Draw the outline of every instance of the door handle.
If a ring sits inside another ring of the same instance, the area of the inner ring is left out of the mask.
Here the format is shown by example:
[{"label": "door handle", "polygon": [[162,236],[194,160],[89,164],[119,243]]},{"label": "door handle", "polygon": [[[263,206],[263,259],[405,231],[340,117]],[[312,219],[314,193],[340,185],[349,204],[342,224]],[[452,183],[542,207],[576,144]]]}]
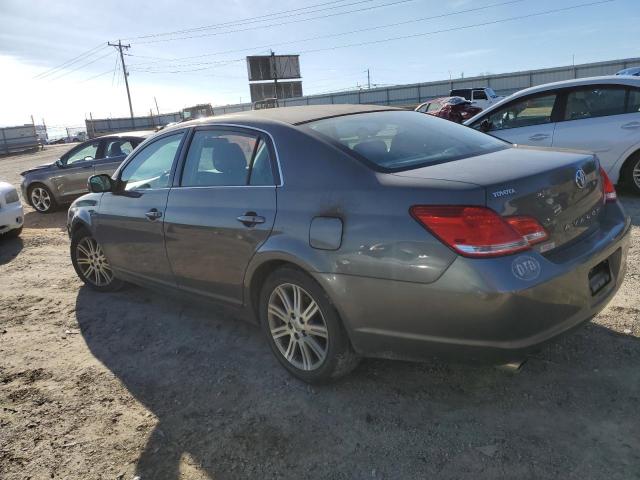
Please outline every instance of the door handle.
[{"label": "door handle", "polygon": [[162,212],[158,211],[158,210],[154,208],[145,213],[145,215],[149,220],[154,221],[162,217]]},{"label": "door handle", "polygon": [[245,226],[250,227],[254,226],[258,224],[261,224],[265,222],[265,218],[256,214],[258,213],[252,212],[248,212],[243,215],[237,217],[237,220],[245,225]]},{"label": "door handle", "polygon": [[549,134],[545,134],[539,133],[540,134],[536,134],[529,137],[530,140],[535,141],[540,141],[549,138]]},{"label": "door handle", "polygon": [[626,129],[635,129],[640,128],[640,122],[636,121],[634,121],[629,123],[628,123],[621,126],[621,128]]}]

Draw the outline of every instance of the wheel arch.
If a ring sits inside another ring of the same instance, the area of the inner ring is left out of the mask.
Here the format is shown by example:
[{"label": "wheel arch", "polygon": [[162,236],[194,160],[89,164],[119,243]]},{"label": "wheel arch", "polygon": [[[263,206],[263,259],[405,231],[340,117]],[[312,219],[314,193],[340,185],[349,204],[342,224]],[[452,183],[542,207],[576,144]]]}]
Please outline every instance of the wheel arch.
[{"label": "wheel arch", "polygon": [[627,184],[631,181],[628,177],[629,173],[628,171],[629,167],[632,161],[640,157],[640,146],[636,146],[626,157],[622,163],[622,165],[619,170],[619,178],[618,183],[623,183]]}]

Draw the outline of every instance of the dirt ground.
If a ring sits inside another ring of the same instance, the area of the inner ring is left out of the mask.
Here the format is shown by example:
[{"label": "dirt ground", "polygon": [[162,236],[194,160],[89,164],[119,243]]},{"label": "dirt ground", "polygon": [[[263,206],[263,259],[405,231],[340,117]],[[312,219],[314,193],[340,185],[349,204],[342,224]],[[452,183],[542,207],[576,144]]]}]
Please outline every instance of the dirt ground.
[{"label": "dirt ground", "polygon": [[[97,294],[82,287],[70,264],[64,212],[41,216],[28,208],[22,239],[0,241],[0,479],[14,479],[222,479],[248,478],[387,479],[630,479],[640,476],[640,200],[627,192],[621,200],[635,221],[626,283],[608,307],[589,324],[540,352],[515,376],[493,368],[434,362],[419,364],[367,359],[345,380],[325,387],[311,387],[294,380],[279,366],[257,328],[234,319],[229,312],[192,306],[134,287],[115,294]],[[56,158],[67,146],[0,159],[0,178],[19,185],[19,171]]]}]

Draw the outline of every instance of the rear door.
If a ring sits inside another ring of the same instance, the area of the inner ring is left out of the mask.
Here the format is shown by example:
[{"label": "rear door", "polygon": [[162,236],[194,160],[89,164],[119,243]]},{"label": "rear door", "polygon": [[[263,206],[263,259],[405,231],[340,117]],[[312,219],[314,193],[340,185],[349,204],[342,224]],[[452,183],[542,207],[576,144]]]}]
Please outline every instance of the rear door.
[{"label": "rear door", "polygon": [[165,217],[165,234],[167,254],[179,287],[191,292],[233,303],[241,303],[243,299],[243,283],[245,271],[254,253],[270,234],[276,216],[276,184],[280,181],[274,164],[275,154],[270,138],[263,133],[247,129],[216,127],[202,127],[194,132],[182,170],[181,178],[177,179],[169,195]]},{"label": "rear door", "polygon": [[124,160],[141,141],[141,139],[127,138],[112,137],[103,139],[103,143],[102,158],[95,161],[94,168],[94,174],[105,174],[112,175]]},{"label": "rear door", "polygon": [[578,149],[591,151],[599,157],[602,166],[609,172],[619,159],[631,146],[640,142],[640,115],[635,95],[630,94],[630,90],[623,86],[611,85],[594,86],[574,88],[566,93],[566,103],[561,120],[557,124],[552,145],[556,147]]},{"label": "rear door", "polygon": [[486,118],[489,122],[489,129],[487,133],[514,144],[550,147],[553,141],[556,113],[560,106],[559,95],[553,92],[533,95],[517,99],[491,112],[474,122],[473,127],[479,129],[481,124]]},{"label": "rear door", "polygon": [[167,199],[175,170],[176,160],[185,136],[185,130],[160,136],[140,150],[127,162],[118,174],[118,191],[103,194],[97,214],[96,223],[96,237],[101,244],[113,269],[126,273],[143,281],[151,281],[171,286],[176,284],[165,252],[163,224]]}]

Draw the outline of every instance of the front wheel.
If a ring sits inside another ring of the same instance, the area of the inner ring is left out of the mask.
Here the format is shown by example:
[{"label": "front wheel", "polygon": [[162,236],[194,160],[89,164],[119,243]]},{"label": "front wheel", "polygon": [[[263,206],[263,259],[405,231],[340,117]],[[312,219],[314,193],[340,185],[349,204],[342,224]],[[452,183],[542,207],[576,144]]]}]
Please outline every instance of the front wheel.
[{"label": "front wheel", "polygon": [[118,290],[123,285],[122,281],[114,277],[113,273],[100,244],[85,230],[81,230],[73,236],[70,249],[72,263],[77,274],[86,285],[95,290],[105,292]]},{"label": "front wheel", "polygon": [[45,186],[40,184],[31,187],[29,190],[28,201],[35,210],[41,213],[50,213],[56,210],[57,204],[50,190]]},{"label": "front wheel", "polygon": [[321,383],[347,375],[357,364],[359,359],[353,351],[345,330],[335,308],[322,288],[311,278],[301,271],[291,268],[281,268],[272,273],[267,279],[262,289],[260,300],[260,316],[262,327],[273,352],[281,364],[296,377],[308,383]]}]

